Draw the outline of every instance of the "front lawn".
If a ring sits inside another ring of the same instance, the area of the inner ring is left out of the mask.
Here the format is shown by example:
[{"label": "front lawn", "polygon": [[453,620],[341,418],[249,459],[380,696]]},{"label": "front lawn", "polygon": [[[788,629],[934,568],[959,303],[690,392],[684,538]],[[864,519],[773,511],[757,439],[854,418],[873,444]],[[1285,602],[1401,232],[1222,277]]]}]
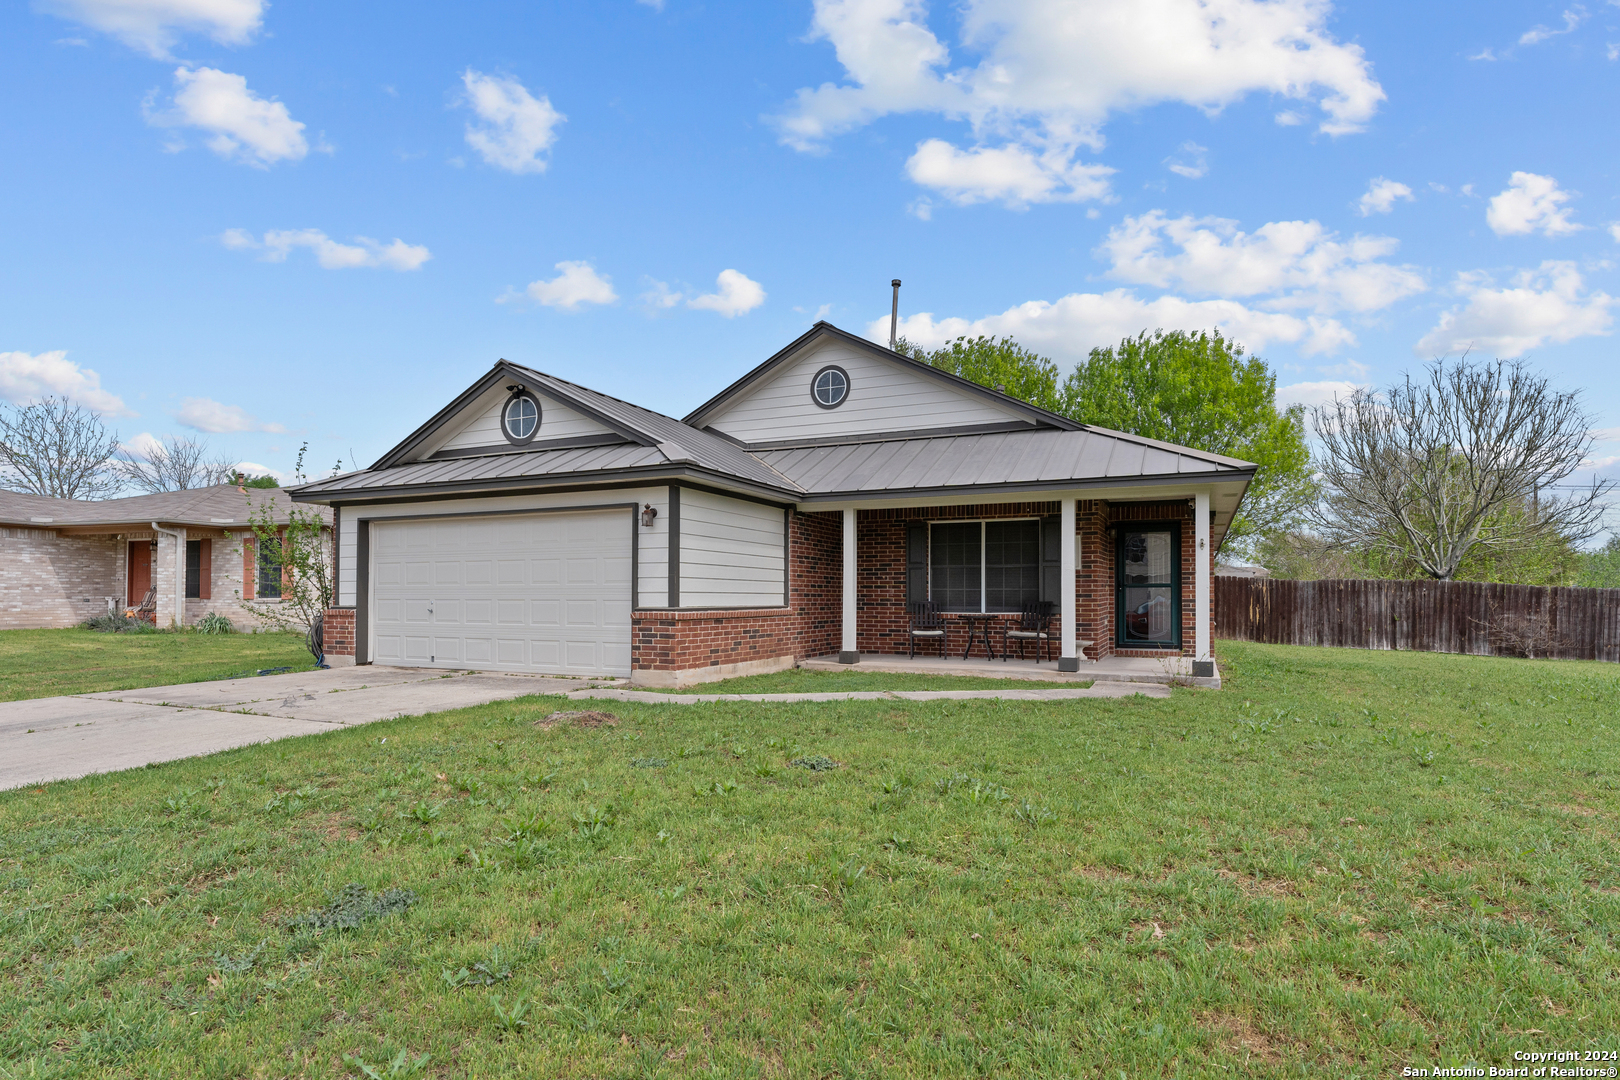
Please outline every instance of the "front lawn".
[{"label": "front lawn", "polygon": [[286,666],[297,672],[314,668],[302,636],[288,633],[208,635],[193,632],[105,633],[76,629],[0,630],[0,701],[119,690],[184,683],[253,673],[261,669]]},{"label": "front lawn", "polygon": [[[0,796],[0,1076],[869,1076],[1399,1076],[1404,1066],[1511,1064],[1514,1050],[1620,1049],[1619,670],[1609,665],[1222,644],[1225,691],[1176,690],[1168,700],[856,702],[674,706],[530,699],[368,726]],[[618,724],[535,726],[554,708],[609,707]]]}]

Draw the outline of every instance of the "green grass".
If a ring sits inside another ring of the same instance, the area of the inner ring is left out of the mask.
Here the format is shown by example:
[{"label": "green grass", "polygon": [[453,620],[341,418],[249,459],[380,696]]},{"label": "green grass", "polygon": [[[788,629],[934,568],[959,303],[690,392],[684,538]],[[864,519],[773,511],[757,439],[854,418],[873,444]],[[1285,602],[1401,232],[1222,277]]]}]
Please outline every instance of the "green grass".
[{"label": "green grass", "polygon": [[115,634],[76,629],[0,630],[0,701],[138,688],[221,678],[269,667],[291,666],[294,670],[310,670],[314,663],[300,635],[286,633],[210,635],[186,632]]},{"label": "green grass", "polygon": [[796,668],[775,673],[741,677],[659,692],[709,694],[812,693],[820,692],[881,691],[1073,688],[1089,687],[1092,681],[1045,681],[979,676],[948,676],[914,673],[888,673],[869,671],[828,671]]},{"label": "green grass", "polygon": [[[1177,689],[1168,701],[614,705],[617,727],[535,727],[560,699],[533,699],[400,720],[0,796],[0,1076],[362,1076],[349,1054],[380,1075],[477,1076],[1055,1076],[1398,1076],[1404,1065],[1510,1064],[1514,1050],[1613,1049],[1620,1018],[1619,670],[1606,665],[1225,644],[1223,692]],[[787,767],[815,754],[843,763],[828,772]]]}]

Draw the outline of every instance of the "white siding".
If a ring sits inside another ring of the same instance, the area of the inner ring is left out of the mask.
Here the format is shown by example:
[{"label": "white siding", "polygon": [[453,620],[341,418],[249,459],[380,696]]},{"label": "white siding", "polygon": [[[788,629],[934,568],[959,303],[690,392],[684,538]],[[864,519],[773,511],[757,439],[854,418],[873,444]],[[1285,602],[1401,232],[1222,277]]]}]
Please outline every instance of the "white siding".
[{"label": "white siding", "polygon": [[784,539],[785,517],[783,509],[682,488],[680,514],[680,607],[686,608],[779,607],[784,601]]},{"label": "white siding", "polygon": [[355,591],[358,544],[358,524],[350,515],[339,513],[339,534],[337,539],[338,559],[338,586],[337,605],[343,607],[355,607]]},{"label": "white siding", "polygon": [[[341,524],[346,536],[356,529],[360,519],[376,521],[392,518],[463,514],[574,506],[594,506],[635,502],[639,507],[650,502],[659,512],[651,528],[637,524],[638,602],[643,607],[659,608],[667,606],[668,592],[669,503],[667,486],[641,489],[458,499],[432,502],[343,507]],[[357,560],[353,557],[340,563],[339,596],[356,596]]]},{"label": "white siding", "polygon": [[[791,362],[709,421],[708,425],[745,442],[765,442],[804,437],[831,437],[1006,422],[1024,418],[1009,409],[936,379],[839,342],[829,342]],[[851,386],[846,401],[834,409],[822,409],[811,398],[811,382],[817,370],[834,363],[849,373]]]},{"label": "white siding", "polygon": [[[468,405],[460,417],[454,418],[419,450],[416,456],[420,461],[441,450],[509,446],[501,430],[501,412],[509,396],[504,384],[493,388]],[[591,435],[613,434],[611,429],[559,402],[535,391],[535,396],[541,406],[541,425],[533,444],[539,445],[551,440]]]}]

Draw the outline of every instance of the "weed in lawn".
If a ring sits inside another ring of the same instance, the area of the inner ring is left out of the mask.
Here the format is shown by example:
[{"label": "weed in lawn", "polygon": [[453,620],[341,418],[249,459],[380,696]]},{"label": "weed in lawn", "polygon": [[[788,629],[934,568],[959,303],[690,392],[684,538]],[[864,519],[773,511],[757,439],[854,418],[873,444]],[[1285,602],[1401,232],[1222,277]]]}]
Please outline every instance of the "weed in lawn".
[{"label": "weed in lawn", "polygon": [[406,1049],[401,1049],[393,1059],[385,1059],[380,1065],[373,1065],[361,1056],[346,1053],[343,1057],[344,1064],[359,1070],[369,1080],[391,1080],[397,1078],[413,1076],[422,1071],[430,1063],[430,1055],[423,1054],[413,1060]]},{"label": "weed in lawn", "polygon": [[355,929],[370,920],[405,911],[416,901],[415,893],[407,889],[392,888],[373,895],[362,884],[351,882],[324,907],[315,909],[287,921],[286,926],[291,930]]},{"label": "weed in lawn", "polygon": [[796,757],[789,762],[789,766],[817,772],[828,771],[839,768],[841,764],[823,755]]},{"label": "weed in lawn", "polygon": [[438,820],[442,814],[444,803],[430,804],[424,801],[418,801],[409,809],[408,814],[410,818],[421,824],[426,825]]},{"label": "weed in lawn", "polygon": [[657,757],[645,757],[631,759],[630,764],[633,768],[658,769],[667,767],[669,763],[668,759]]},{"label": "weed in lawn", "polygon": [[259,961],[268,943],[267,939],[260,941],[256,947],[247,952],[233,956],[221,951],[215,952],[212,958],[217,969],[223,974],[238,974],[252,971]]},{"label": "weed in lawn", "polygon": [[767,762],[761,761],[754,765],[752,772],[754,776],[764,779],[768,779],[777,776],[778,770]]},{"label": "weed in lawn", "polygon": [[616,819],[612,806],[600,807],[592,805],[574,813],[571,818],[575,823],[577,835],[582,839],[600,842],[606,839]]},{"label": "weed in lawn", "polygon": [[503,1004],[501,996],[492,994],[489,999],[491,1009],[498,1027],[505,1033],[516,1034],[529,1027],[528,1015],[530,1011],[530,1006],[527,1000],[521,998],[513,1000],[508,1004]]},{"label": "weed in lawn", "polygon": [[455,972],[445,968],[441,974],[442,981],[453,990],[468,987],[490,987],[513,978],[511,967],[497,945],[487,959],[474,962],[470,967],[464,966]]}]

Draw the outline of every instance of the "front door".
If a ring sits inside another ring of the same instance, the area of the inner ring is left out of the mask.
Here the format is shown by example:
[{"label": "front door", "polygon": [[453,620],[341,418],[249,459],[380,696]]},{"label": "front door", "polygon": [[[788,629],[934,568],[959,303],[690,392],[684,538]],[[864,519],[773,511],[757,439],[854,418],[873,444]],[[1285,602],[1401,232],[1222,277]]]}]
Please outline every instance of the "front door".
[{"label": "front door", "polygon": [[134,607],[143,603],[151,586],[152,576],[152,541],[131,541],[128,545],[128,575],[127,606]]},{"label": "front door", "polygon": [[1117,575],[1116,644],[1122,648],[1168,649],[1180,647],[1181,629],[1179,578],[1179,523],[1171,527],[1120,528],[1116,555]]}]

